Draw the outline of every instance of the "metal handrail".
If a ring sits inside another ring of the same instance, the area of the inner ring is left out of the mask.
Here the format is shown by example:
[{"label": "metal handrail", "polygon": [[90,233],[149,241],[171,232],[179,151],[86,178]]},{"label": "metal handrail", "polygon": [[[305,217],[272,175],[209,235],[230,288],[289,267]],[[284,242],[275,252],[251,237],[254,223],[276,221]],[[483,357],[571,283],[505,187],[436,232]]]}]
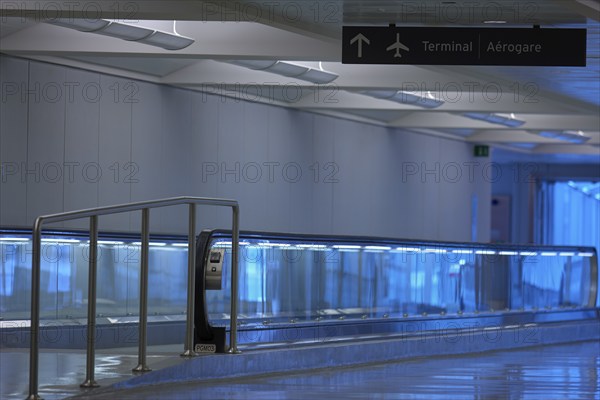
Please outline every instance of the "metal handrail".
[{"label": "metal handrail", "polygon": [[188,219],[188,273],[186,335],[183,356],[190,357],[194,355],[193,346],[193,329],[195,270],[195,247],[196,205],[226,206],[232,208],[232,250],[230,340],[229,354],[239,353],[237,346],[237,313],[239,230],[239,206],[236,200],[196,197],[175,197],[164,199],[101,207],[41,216],[36,219],[33,228],[32,278],[30,344],[29,400],[41,400],[38,391],[40,308],[41,236],[43,224],[90,217],[90,252],[89,263],[86,379],[80,386],[86,388],[98,387],[94,379],[95,351],[96,285],[98,231],[98,216],[142,210],[141,243],[140,301],[139,338],[138,365],[132,372],[144,372],[150,370],[146,364],[147,293],[148,279],[149,215],[149,209],[184,204],[189,204]]}]

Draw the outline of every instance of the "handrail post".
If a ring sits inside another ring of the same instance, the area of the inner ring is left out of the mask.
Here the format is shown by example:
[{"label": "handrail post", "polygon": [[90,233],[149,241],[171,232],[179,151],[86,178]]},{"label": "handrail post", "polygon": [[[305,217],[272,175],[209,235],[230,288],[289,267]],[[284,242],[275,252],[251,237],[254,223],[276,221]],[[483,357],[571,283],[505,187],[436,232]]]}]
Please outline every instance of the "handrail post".
[{"label": "handrail post", "polygon": [[239,204],[234,200],[196,197],[173,197],[164,199],[123,204],[39,216],[34,223],[32,239],[31,311],[30,340],[29,391],[28,400],[41,400],[38,393],[39,363],[40,302],[41,248],[42,224],[53,223],[90,217],[90,252],[88,286],[88,333],[86,371],[86,380],[80,385],[85,388],[98,386],[94,380],[95,350],[96,302],[98,243],[98,216],[142,210],[142,236],[140,278],[140,305],[138,366],[132,370],[138,372],[150,371],[146,364],[147,330],[147,309],[149,234],[149,208],[163,207],[187,203],[190,207],[190,214],[188,240],[188,314],[184,355],[194,355],[193,346],[193,322],[195,279],[195,220],[197,204],[232,207],[232,226],[233,236],[232,240],[231,323],[229,353],[239,353],[237,346],[237,324],[239,252]]},{"label": "handrail post", "polygon": [[231,293],[230,340],[230,347],[228,352],[232,354],[242,353],[237,347],[237,313],[238,291],[239,244],[239,207],[237,204],[232,206],[232,254],[231,277]]},{"label": "handrail post", "polygon": [[193,335],[194,322],[195,280],[195,235],[196,213],[196,203],[189,203],[188,228],[188,276],[187,299],[186,338],[185,336],[184,351],[181,355],[183,357],[192,357],[196,355],[193,348],[193,344],[194,340]]},{"label": "handrail post", "polygon": [[151,370],[146,364],[146,343],[147,339],[146,335],[147,331],[147,298],[148,276],[148,263],[149,241],[149,208],[142,208],[141,256],[140,277],[140,296],[139,319],[139,338],[138,361],[138,365],[131,370],[135,373],[143,373]]},{"label": "handrail post", "polygon": [[590,293],[587,306],[592,308],[596,306],[596,301],[598,294],[599,273],[598,268],[598,255],[595,251],[593,256],[590,260]]},{"label": "handrail post", "polygon": [[93,388],[99,386],[94,379],[95,365],[95,347],[96,313],[96,298],[97,276],[97,259],[98,225],[98,217],[94,215],[90,217],[90,231],[89,235],[90,239],[89,248],[88,296],[87,347],[86,370],[86,377],[84,382],[79,386],[83,388]]},{"label": "handrail post", "polygon": [[31,307],[30,342],[30,360],[29,383],[29,394],[26,400],[40,400],[41,398],[38,393],[38,372],[39,350],[39,324],[40,318],[39,314],[40,302],[40,281],[41,259],[41,229],[43,221],[40,217],[35,222],[33,231],[32,246],[32,256]]}]

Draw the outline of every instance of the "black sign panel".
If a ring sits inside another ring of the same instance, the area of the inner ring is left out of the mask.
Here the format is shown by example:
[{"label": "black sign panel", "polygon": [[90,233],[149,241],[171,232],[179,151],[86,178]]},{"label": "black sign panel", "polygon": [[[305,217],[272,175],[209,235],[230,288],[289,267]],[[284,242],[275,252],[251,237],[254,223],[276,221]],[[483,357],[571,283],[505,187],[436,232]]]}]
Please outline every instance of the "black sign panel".
[{"label": "black sign panel", "polygon": [[363,27],[351,26],[343,28],[343,41],[342,62],[349,64],[400,64],[423,65],[496,65],[529,66],[586,66],[586,29],[508,28],[440,28],[418,27]]}]

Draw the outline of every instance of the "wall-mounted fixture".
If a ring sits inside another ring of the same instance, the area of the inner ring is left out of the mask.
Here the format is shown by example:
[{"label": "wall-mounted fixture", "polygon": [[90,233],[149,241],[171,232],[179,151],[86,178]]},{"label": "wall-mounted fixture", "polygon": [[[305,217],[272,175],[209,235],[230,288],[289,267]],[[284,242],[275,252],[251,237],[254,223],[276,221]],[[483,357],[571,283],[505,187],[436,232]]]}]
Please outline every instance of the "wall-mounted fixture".
[{"label": "wall-mounted fixture", "polygon": [[84,19],[59,18],[46,21],[47,23],[84,32],[93,33],[114,37],[129,41],[134,41],[170,50],[177,50],[185,48],[194,43],[194,39],[173,33],[165,32],[151,28],[131,25],[119,22],[102,19],[90,20]]}]

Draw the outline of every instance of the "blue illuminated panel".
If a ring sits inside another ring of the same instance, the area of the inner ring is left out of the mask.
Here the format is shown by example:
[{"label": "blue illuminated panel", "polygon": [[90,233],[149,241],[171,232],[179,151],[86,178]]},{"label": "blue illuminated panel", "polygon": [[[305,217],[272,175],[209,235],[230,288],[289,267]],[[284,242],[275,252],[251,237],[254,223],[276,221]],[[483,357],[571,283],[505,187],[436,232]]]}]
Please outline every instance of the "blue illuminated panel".
[{"label": "blue illuminated panel", "polygon": [[[240,296],[239,311],[245,318],[289,319],[376,318],[552,310],[596,307],[597,261],[595,249],[572,247],[528,247],[429,242],[400,242],[321,239],[261,237],[242,237],[240,263]],[[227,285],[221,292],[207,292],[208,310],[216,320],[229,312],[229,276],[223,276]],[[231,248],[231,239],[214,239],[212,246]],[[225,275],[230,269],[230,254],[228,250],[225,260]]]},{"label": "blue illuminated panel", "polygon": [[[239,282],[239,311],[241,320],[286,321],[427,316],[594,308],[596,304],[598,280],[596,249],[588,247],[495,246],[479,244],[299,236],[262,234],[242,234]],[[88,239],[85,234],[54,232],[43,237],[41,271],[41,316],[47,319],[85,318],[87,310]],[[127,235],[101,235],[99,245],[97,313],[106,317],[137,315],[139,308],[139,240]],[[186,237],[152,237],[149,252],[149,315],[182,315],[186,309],[187,246]],[[29,318],[31,290],[31,240],[26,231],[0,232],[1,267],[0,298],[0,316],[5,320]],[[223,290],[206,292],[211,319],[227,321],[230,305],[231,239],[224,234],[214,233],[210,246],[225,248]]]}]

